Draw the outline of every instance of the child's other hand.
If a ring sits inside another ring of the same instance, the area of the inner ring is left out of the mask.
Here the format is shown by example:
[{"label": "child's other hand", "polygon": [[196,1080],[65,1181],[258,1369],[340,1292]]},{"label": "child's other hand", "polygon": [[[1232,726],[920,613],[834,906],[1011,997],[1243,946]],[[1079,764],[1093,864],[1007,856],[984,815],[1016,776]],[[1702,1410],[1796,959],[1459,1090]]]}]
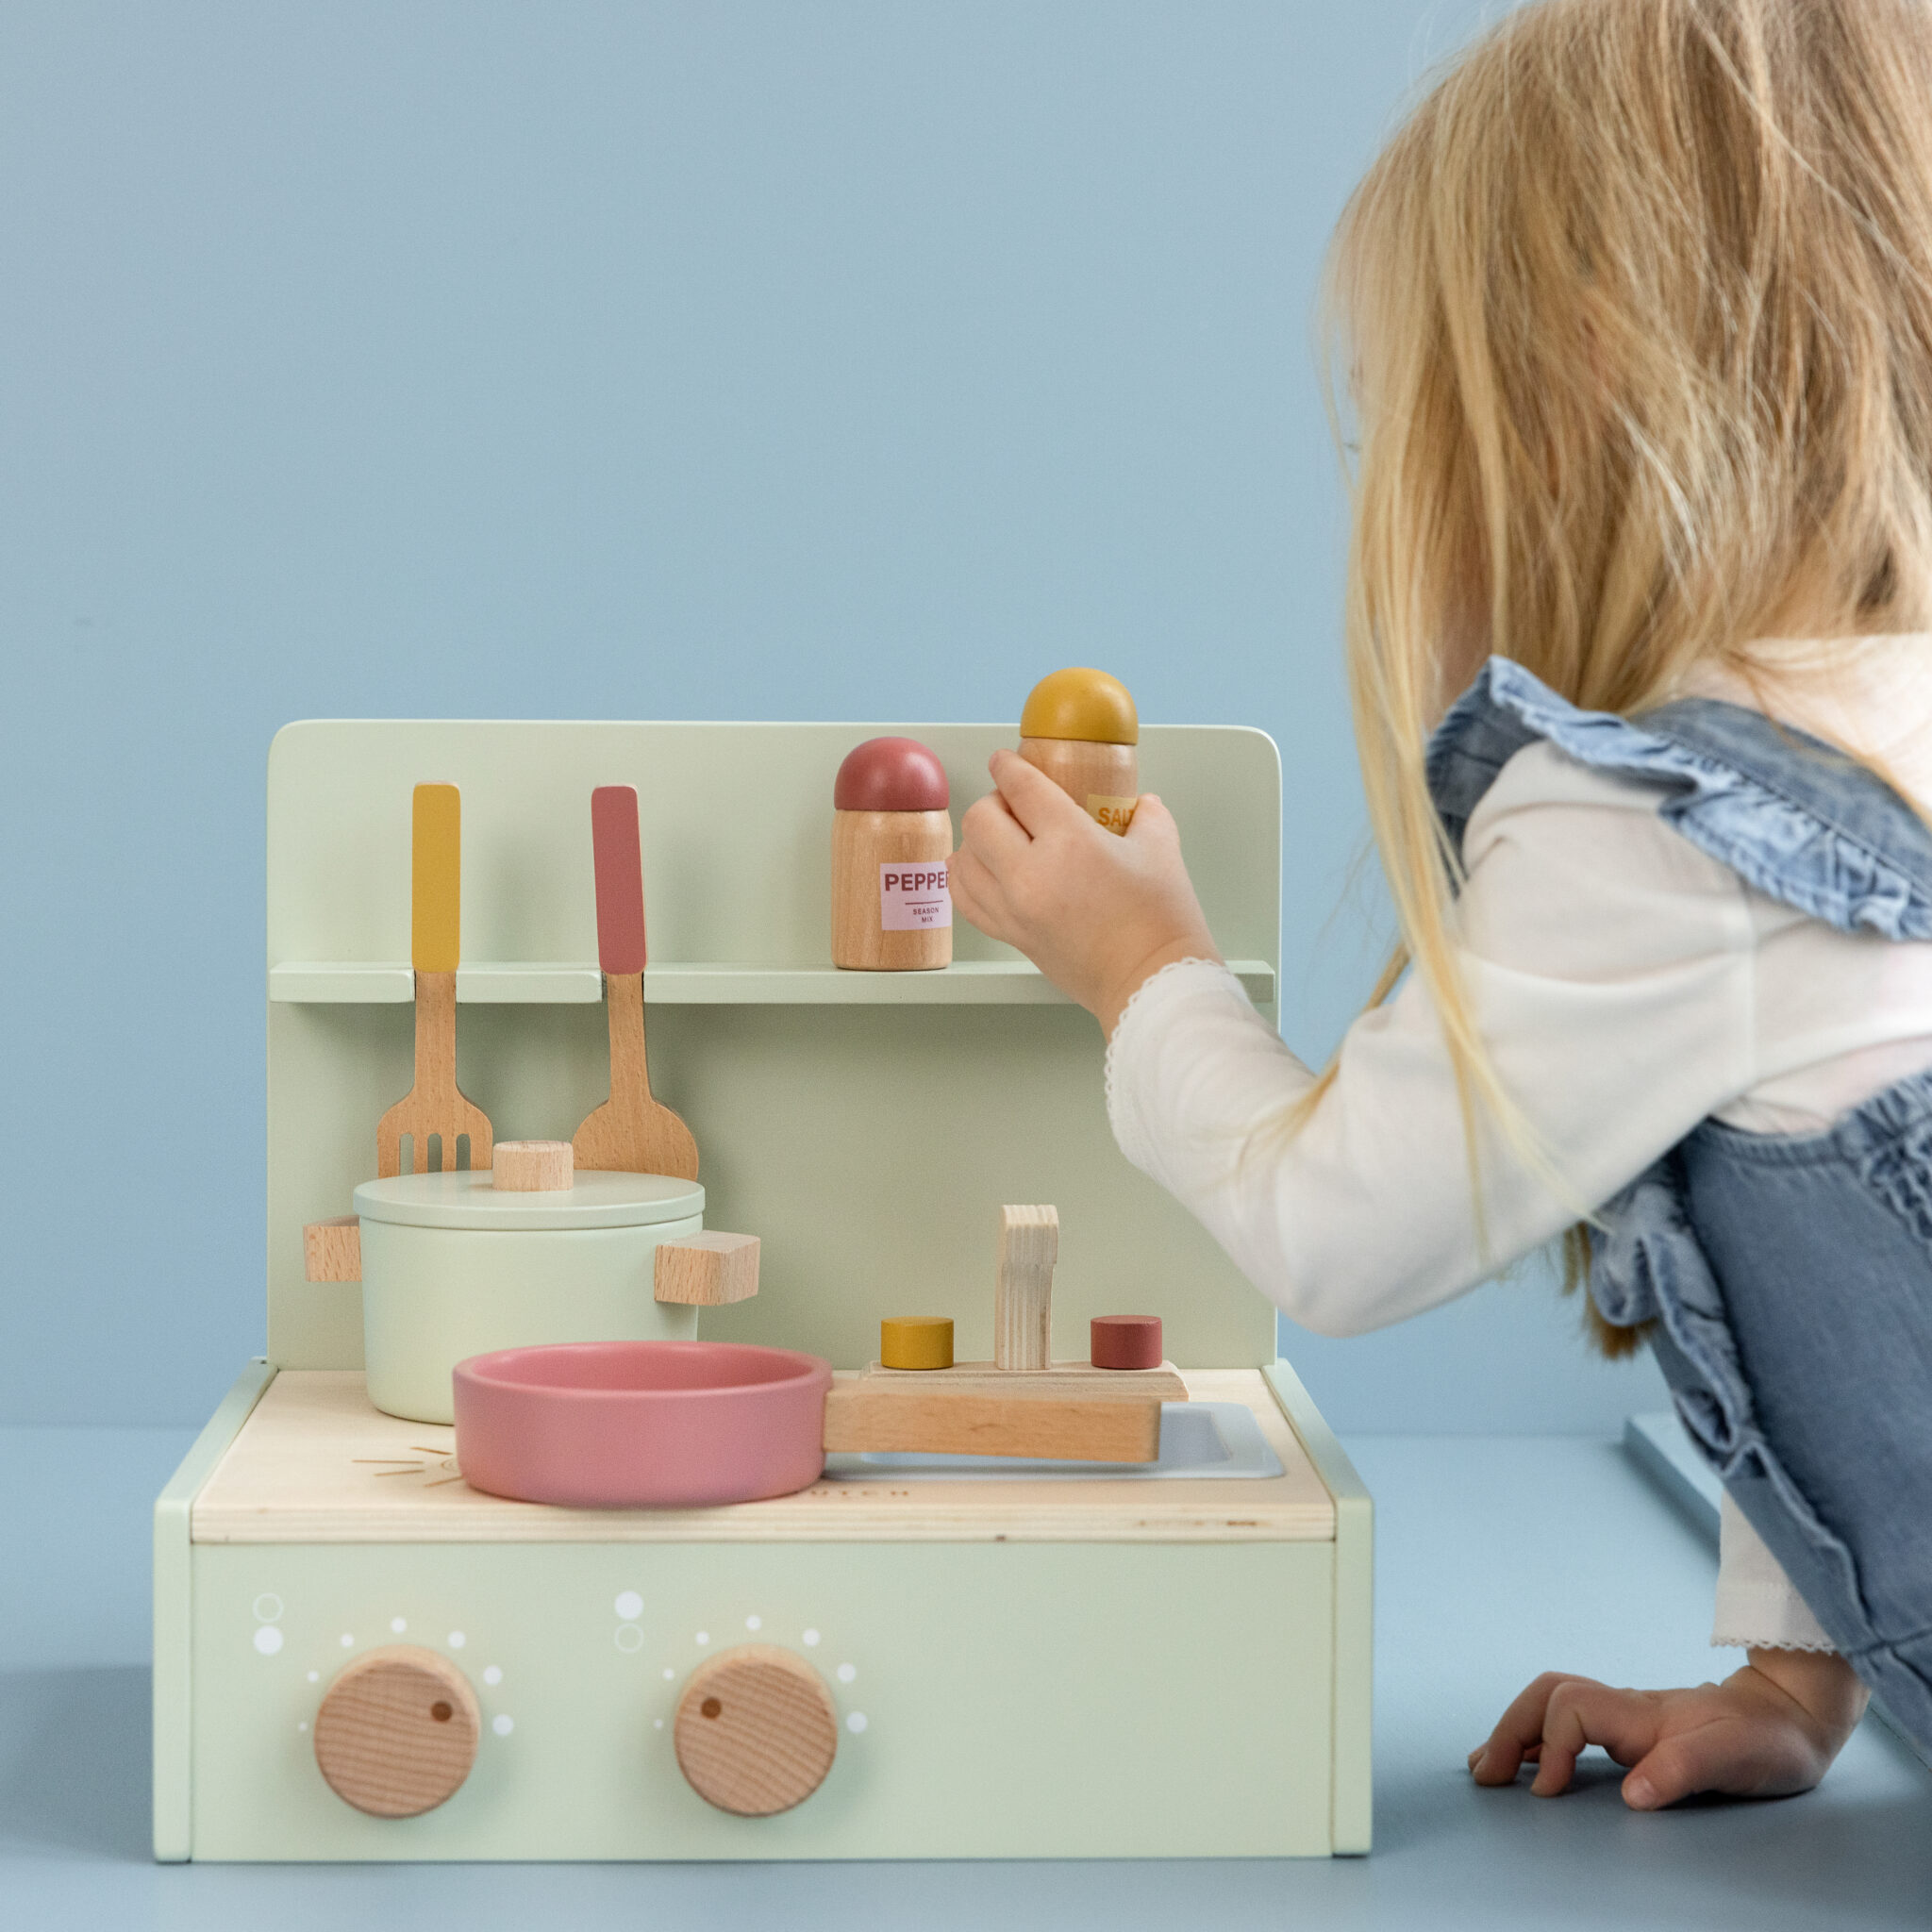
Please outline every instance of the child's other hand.
[{"label": "child's other hand", "polygon": [[1525,1689],[1511,1705],[1488,1741],[1470,1756],[1470,1769],[1477,1784],[1510,1784],[1525,1760],[1538,1764],[1532,1792],[1552,1797],[1569,1787],[1576,1758],[1589,1744],[1601,1745],[1617,1763],[1632,1767],[1622,1792],[1631,1808],[1650,1811],[1700,1792],[1769,1797],[1807,1790],[1820,1780],[1862,1715],[1868,1694],[1845,1660],[1832,1654],[1752,1650],[1747,1665],[1720,1684],[1655,1691],[1621,1690],[1590,1679],[1548,1672]]},{"label": "child's other hand", "polygon": [[1132,992],[1159,967],[1185,957],[1219,958],[1182,860],[1176,825],[1156,794],[1143,794],[1124,838],[1102,828],[1054,782],[1014,753],[1002,751],[989,761],[997,791],[971,806],[962,822],[961,847],[951,861],[950,883],[957,908],[979,929],[1024,953],[1055,983],[1095,1015],[1109,1038]]}]

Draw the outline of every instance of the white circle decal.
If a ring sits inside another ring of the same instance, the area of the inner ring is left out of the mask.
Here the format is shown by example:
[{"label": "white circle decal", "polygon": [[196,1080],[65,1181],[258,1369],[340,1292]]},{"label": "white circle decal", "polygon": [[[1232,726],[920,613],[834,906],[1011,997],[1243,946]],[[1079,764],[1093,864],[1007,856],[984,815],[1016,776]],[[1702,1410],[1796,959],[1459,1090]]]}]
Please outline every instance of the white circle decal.
[{"label": "white circle decal", "polygon": [[279,1596],[272,1592],[264,1592],[256,1598],[253,1607],[254,1614],[259,1622],[272,1623],[280,1620],[285,1606]]},{"label": "white circle decal", "polygon": [[466,1635],[463,1631],[458,1630],[450,1632],[447,1641],[448,1647],[453,1650],[458,1650],[464,1648],[466,1644]]},{"label": "white circle decal", "polygon": [[854,1681],[857,1674],[855,1666],[849,1663],[842,1663],[838,1667],[836,1674],[840,1682],[848,1684]]},{"label": "white circle decal", "polygon": [[514,1720],[507,1714],[499,1714],[491,1720],[491,1728],[495,1735],[506,1738],[514,1730]]},{"label": "white circle decal", "polygon": [[644,1634],[640,1626],[632,1622],[618,1625],[613,1636],[616,1646],[624,1654],[633,1654],[641,1648],[644,1639]]},{"label": "white circle decal", "polygon": [[846,1726],[851,1733],[858,1734],[862,1733],[867,1729],[868,1722],[866,1714],[855,1710],[846,1718]]},{"label": "white circle decal", "polygon": [[614,1607],[617,1617],[622,1621],[627,1622],[636,1620],[641,1614],[643,1607],[641,1597],[638,1592],[627,1591],[617,1595]]},{"label": "white circle decal", "polygon": [[815,1647],[821,1642],[821,1634],[816,1628],[809,1628],[803,1632],[803,1641],[808,1647]]},{"label": "white circle decal", "polygon": [[756,1632],[761,1628],[761,1618],[755,1614],[745,1617],[745,1626],[749,1631]]},{"label": "white circle decal", "polygon": [[392,1633],[400,1635],[406,1632],[408,1628],[407,1620],[399,1616],[391,1619],[390,1626]]},{"label": "white circle decal", "polygon": [[254,1632],[254,1648],[261,1655],[267,1657],[276,1655],[283,1647],[283,1635],[280,1630],[273,1625],[264,1624]]},{"label": "white circle decal", "polygon": [[501,1668],[493,1664],[485,1669],[482,1674],[486,1685],[494,1686],[501,1683],[503,1675]]}]

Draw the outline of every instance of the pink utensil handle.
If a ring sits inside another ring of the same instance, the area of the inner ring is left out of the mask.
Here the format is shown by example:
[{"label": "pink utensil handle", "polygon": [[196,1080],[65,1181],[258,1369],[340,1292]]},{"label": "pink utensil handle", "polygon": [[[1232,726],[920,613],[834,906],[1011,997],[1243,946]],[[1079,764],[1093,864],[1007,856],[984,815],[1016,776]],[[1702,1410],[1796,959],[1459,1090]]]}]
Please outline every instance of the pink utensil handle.
[{"label": "pink utensil handle", "polygon": [[638,800],[634,787],[604,786],[593,790],[591,805],[599,957],[601,970],[608,974],[641,973],[646,964],[646,951]]}]

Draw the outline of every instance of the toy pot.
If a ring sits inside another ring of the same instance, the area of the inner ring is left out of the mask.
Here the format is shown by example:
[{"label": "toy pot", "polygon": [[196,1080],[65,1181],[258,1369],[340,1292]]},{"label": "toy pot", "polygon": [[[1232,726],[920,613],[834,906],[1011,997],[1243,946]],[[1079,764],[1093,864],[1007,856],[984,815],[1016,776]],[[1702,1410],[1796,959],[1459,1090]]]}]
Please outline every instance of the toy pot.
[{"label": "toy pot", "polygon": [[369,1397],[375,1407],[399,1418],[449,1424],[455,1417],[451,1375],[457,1362],[486,1352],[550,1343],[691,1338],[696,1333],[696,1308],[656,1301],[653,1283],[657,1247],[703,1228],[704,1188],[674,1177],[616,1172],[580,1172],[567,1190],[514,1192],[494,1187],[489,1170],[408,1175],[365,1182],[354,1191],[360,1239],[365,1366]]}]

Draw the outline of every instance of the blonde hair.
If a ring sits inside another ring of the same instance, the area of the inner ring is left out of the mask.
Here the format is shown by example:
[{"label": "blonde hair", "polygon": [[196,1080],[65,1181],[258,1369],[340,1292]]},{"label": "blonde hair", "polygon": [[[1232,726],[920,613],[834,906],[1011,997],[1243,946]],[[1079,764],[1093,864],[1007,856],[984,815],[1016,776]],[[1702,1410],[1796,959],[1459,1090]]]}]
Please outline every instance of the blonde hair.
[{"label": "blonde hair", "polygon": [[[1578,706],[1630,715],[1669,698],[1693,666],[1713,659],[1749,675],[1751,641],[1778,635],[1832,638],[1924,627],[1932,575],[1932,8],[1919,0],[1547,0],[1507,16],[1454,63],[1401,127],[1350,199],[1330,253],[1329,295],[1359,429],[1346,619],[1352,700],[1368,807],[1403,937],[1374,998],[1385,997],[1410,960],[1431,992],[1456,1072],[1474,1186],[1479,1121],[1548,1174],[1537,1138],[1497,1076],[1457,973],[1449,924],[1459,871],[1424,781],[1424,745],[1447,701],[1489,654],[1513,658]],[[1580,1225],[1567,1243],[1573,1283],[1589,1238]],[[1600,1342],[1620,1354],[1635,1338],[1596,1324]]]}]

